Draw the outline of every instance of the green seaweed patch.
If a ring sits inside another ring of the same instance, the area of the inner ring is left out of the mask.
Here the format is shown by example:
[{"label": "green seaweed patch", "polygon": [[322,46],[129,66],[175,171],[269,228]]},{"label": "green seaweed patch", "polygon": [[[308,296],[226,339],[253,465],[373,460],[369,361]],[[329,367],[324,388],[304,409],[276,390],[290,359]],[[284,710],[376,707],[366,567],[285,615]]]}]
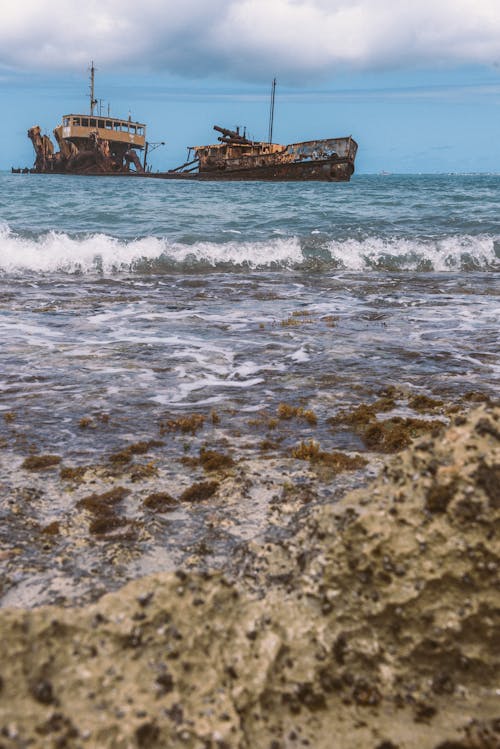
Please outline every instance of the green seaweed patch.
[{"label": "green seaweed patch", "polygon": [[315,321],[309,317],[309,313],[305,313],[299,314],[294,312],[290,317],[281,320],[279,324],[283,327],[295,327],[306,324],[310,324]]},{"label": "green seaweed patch", "polygon": [[392,410],[397,406],[396,401],[394,397],[390,396],[382,396],[375,401],[371,406],[372,409],[377,412],[387,412]]},{"label": "green seaweed patch", "polygon": [[103,515],[91,521],[89,528],[90,533],[97,535],[104,535],[124,526],[128,524],[127,518],[118,517],[112,513],[107,515]]},{"label": "green seaweed patch", "polygon": [[101,412],[103,413],[98,413],[93,416],[84,416],[80,418],[78,424],[81,429],[91,428],[93,429],[97,428],[99,423],[102,425],[107,425],[110,419],[110,415],[105,412]]},{"label": "green seaweed patch", "polygon": [[204,470],[208,472],[212,471],[216,471],[233,467],[234,465],[234,461],[231,455],[202,447],[200,450],[200,454],[199,461]]},{"label": "green seaweed patch", "polygon": [[370,404],[363,403],[349,411],[343,410],[327,420],[329,424],[336,424],[340,423],[354,426],[367,424],[376,418],[376,414],[382,412],[387,412],[393,410],[397,405],[393,388],[389,388],[376,400]]},{"label": "green seaweed patch", "polygon": [[130,462],[134,455],[141,455],[145,454],[155,447],[163,446],[163,441],[153,439],[146,441],[142,441],[128,445],[125,448],[110,455],[109,462],[115,465],[124,465]]},{"label": "green seaweed patch", "polygon": [[88,469],[88,466],[78,466],[74,467],[66,466],[60,468],[60,477],[62,480],[77,481],[81,481],[85,475]]},{"label": "green seaweed patch", "polygon": [[215,450],[202,447],[200,450],[199,457],[189,456],[184,456],[179,459],[182,464],[192,467],[196,467],[200,466],[207,472],[226,470],[234,466],[234,460],[230,455]]},{"label": "green seaweed patch", "polygon": [[[367,449],[388,453],[396,452],[409,446],[413,439],[430,432],[438,434],[445,426],[443,422],[435,420],[426,420],[418,418],[405,418],[397,416],[382,420],[377,419],[377,412],[391,410],[395,404],[391,393],[370,404],[362,404],[350,411],[342,411],[327,420],[330,425],[343,424],[351,427],[363,440]],[[433,400],[435,404],[440,403]]]},{"label": "green seaweed patch", "polygon": [[[246,423],[250,427],[255,427],[259,429],[265,428],[266,426],[269,428],[274,428],[279,424],[278,419],[274,418],[275,417],[270,418],[269,412],[265,411],[261,411],[254,416],[248,419]],[[270,422],[272,422],[272,426],[268,426]]]},{"label": "green seaweed patch", "polygon": [[206,481],[195,483],[189,487],[181,494],[180,499],[182,501],[193,502],[205,500],[213,496],[219,487],[219,482],[215,481]]},{"label": "green seaweed patch", "polygon": [[124,487],[116,487],[101,494],[94,493],[79,500],[76,505],[77,507],[96,514],[105,513],[109,512],[109,508],[119,503],[129,494],[129,490]]},{"label": "green seaweed patch", "polygon": [[356,470],[364,467],[367,463],[366,459],[360,456],[351,456],[344,453],[335,451],[329,452],[321,450],[319,443],[313,440],[300,442],[296,447],[292,449],[292,456],[297,459],[302,460],[306,460],[312,463],[320,463],[329,467],[337,473],[350,470]]},{"label": "green seaweed patch", "polygon": [[274,440],[267,439],[263,439],[259,444],[259,449],[263,452],[279,449],[279,442]]},{"label": "green seaweed patch", "polygon": [[341,411],[334,416],[327,419],[328,423],[333,425],[338,424],[343,424],[350,425],[355,427],[368,424],[376,417],[376,408],[372,405],[362,404],[350,411]]},{"label": "green seaweed patch", "polygon": [[8,411],[3,414],[3,418],[6,423],[11,423],[15,421],[16,419],[16,414],[12,411]]},{"label": "green seaweed patch", "polygon": [[178,504],[176,500],[171,495],[166,492],[157,492],[149,495],[145,498],[143,504],[147,508],[159,512],[163,512],[172,511]]},{"label": "green seaweed patch", "polygon": [[139,441],[128,446],[128,450],[134,455],[140,455],[148,453],[152,448],[160,447],[164,445],[163,441],[155,439],[152,439],[144,441]]},{"label": "green seaweed patch", "polygon": [[438,434],[445,426],[442,421],[395,417],[381,421],[376,420],[361,431],[361,436],[368,449],[390,453],[399,451],[409,446],[413,440],[427,433]]},{"label": "green seaweed patch", "polygon": [[149,462],[144,464],[142,463],[134,463],[130,468],[129,472],[130,478],[132,482],[140,481],[148,479],[158,475],[158,469],[154,462]]},{"label": "green seaweed patch", "polygon": [[35,455],[27,457],[23,462],[21,466],[23,468],[34,471],[39,470],[43,470],[54,467],[59,464],[62,460],[60,456],[51,454],[47,454],[43,455]]},{"label": "green seaweed patch", "polygon": [[327,315],[320,318],[321,322],[323,322],[326,326],[331,328],[336,327],[336,325],[339,319],[338,317],[331,315]]},{"label": "green seaweed patch", "polygon": [[131,462],[133,455],[129,449],[125,448],[110,455],[108,460],[111,464],[116,466],[125,465],[130,462]]},{"label": "green seaweed patch", "polygon": [[199,458],[195,456],[181,456],[183,457],[179,458],[179,462],[184,465],[192,467],[195,467],[199,466]]},{"label": "green seaweed patch", "polygon": [[303,419],[308,422],[311,426],[316,425],[318,420],[316,415],[312,410],[290,405],[282,402],[278,405],[277,412],[278,418],[281,420],[290,420],[293,418]]},{"label": "green seaweed patch", "polygon": [[191,414],[172,419],[160,422],[160,434],[163,435],[169,432],[176,431],[183,433],[190,433],[194,435],[197,431],[203,427],[205,422],[205,416],[201,414]]},{"label": "green seaweed patch", "polygon": [[469,403],[487,403],[491,402],[490,396],[483,392],[479,391],[469,391],[463,395],[462,400]]},{"label": "green seaweed patch", "polygon": [[423,394],[419,394],[409,399],[408,403],[409,407],[415,411],[420,412],[433,411],[443,406],[443,401],[441,400],[435,399]]}]

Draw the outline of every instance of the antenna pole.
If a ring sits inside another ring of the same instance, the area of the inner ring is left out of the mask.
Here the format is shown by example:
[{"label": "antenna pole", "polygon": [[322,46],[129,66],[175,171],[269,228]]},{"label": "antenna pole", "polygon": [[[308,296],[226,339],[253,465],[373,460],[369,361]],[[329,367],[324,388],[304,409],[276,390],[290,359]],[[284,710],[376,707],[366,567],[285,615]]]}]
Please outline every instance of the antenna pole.
[{"label": "antenna pole", "polygon": [[94,115],[94,106],[98,103],[95,97],[94,85],[95,83],[95,70],[94,63],[95,62],[91,61],[90,76],[90,115]]},{"label": "antenna pole", "polygon": [[270,109],[269,120],[269,130],[268,141],[270,145],[272,143],[273,133],[274,119],[275,99],[276,81],[275,77],[272,82],[271,91]]}]

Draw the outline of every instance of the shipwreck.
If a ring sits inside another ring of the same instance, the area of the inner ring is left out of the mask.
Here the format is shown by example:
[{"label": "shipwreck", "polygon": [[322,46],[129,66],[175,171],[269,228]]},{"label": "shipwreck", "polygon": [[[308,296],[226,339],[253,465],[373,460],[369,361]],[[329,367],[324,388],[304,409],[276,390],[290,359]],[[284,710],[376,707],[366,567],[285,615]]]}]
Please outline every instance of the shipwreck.
[{"label": "shipwreck", "polygon": [[183,175],[191,174],[198,179],[213,180],[252,180],[293,181],[315,180],[324,181],[348,181],[353,173],[357,144],[351,136],[340,138],[307,141],[288,145],[250,140],[239,132],[215,125],[214,129],[222,134],[215,145],[196,146],[189,149],[194,158],[171,172]]},{"label": "shipwreck", "polygon": [[[95,113],[97,102],[94,91],[95,69],[92,62],[90,70],[90,111],[86,114],[67,114],[62,117],[62,123],[55,128],[53,132],[59,150],[55,149],[54,144],[49,136],[42,133],[39,125],[28,129],[28,137],[32,141],[35,152],[35,164],[30,171],[38,173],[97,174],[127,174],[133,171],[137,174],[145,173],[147,148],[145,124],[126,119],[111,117],[109,111],[107,117]],[[145,151],[142,164],[137,151]]]},{"label": "shipwreck", "polygon": [[284,145],[273,142],[273,129],[276,80],[272,83],[269,127],[269,137],[265,142],[248,139],[245,129],[242,134],[239,127],[233,130],[215,125],[213,129],[220,133],[216,144],[189,147],[187,161],[179,166],[166,172],[152,172],[147,163],[147,152],[165,143],[149,143],[146,139],[146,125],[131,119],[121,119],[109,116],[95,113],[97,102],[94,92],[95,69],[92,62],[90,70],[90,109],[88,114],[67,114],[53,131],[58,150],[48,135],[42,133],[38,125],[27,131],[35,151],[35,163],[31,169],[12,169],[13,172],[51,173],[107,176],[118,175],[149,177],[164,179],[212,180],[329,181],[348,181],[352,175],[358,146],[351,136],[313,140]]}]

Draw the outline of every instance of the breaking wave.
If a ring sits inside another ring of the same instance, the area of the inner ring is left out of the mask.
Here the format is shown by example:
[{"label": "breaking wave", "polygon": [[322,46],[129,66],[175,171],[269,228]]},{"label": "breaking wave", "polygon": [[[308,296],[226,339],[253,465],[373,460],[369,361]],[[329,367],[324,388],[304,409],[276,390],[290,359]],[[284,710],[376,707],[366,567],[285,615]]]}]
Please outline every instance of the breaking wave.
[{"label": "breaking wave", "polygon": [[258,241],[231,240],[222,242],[204,241],[186,244],[152,236],[131,240],[118,239],[106,234],[75,236],[51,231],[35,236],[24,236],[14,233],[7,227],[0,227],[0,273],[5,274],[42,273],[93,274],[111,275],[123,273],[162,273],[241,270],[282,270],[411,271],[484,271],[500,269],[500,237],[461,235],[433,239],[368,237],[363,239],[332,239],[326,235],[279,237]]}]

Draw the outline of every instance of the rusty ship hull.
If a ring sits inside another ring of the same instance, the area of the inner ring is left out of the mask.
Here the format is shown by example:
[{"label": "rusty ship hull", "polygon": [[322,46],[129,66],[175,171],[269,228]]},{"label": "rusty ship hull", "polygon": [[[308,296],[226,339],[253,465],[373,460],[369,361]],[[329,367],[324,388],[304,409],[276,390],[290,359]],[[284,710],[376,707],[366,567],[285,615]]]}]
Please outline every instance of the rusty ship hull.
[{"label": "rusty ship hull", "polygon": [[301,163],[242,169],[229,171],[198,172],[194,173],[170,171],[165,172],[111,171],[96,170],[91,168],[82,171],[75,169],[68,171],[25,169],[12,169],[14,173],[78,175],[82,176],[119,177],[128,177],[191,181],[318,181],[341,182],[348,182],[354,171],[354,165],[348,161],[338,162],[331,162],[319,160]]},{"label": "rusty ship hull", "polygon": [[[255,146],[251,149],[238,148],[242,152],[234,155],[235,147],[231,146],[231,154],[216,152],[216,159],[205,161],[197,155],[195,159],[180,167],[166,172],[151,172],[139,167],[135,171],[130,169],[129,164],[119,169],[113,164],[111,169],[109,160],[104,158],[99,159],[100,153],[97,146],[93,153],[97,155],[85,163],[76,159],[68,162],[64,159],[45,161],[38,157],[34,168],[14,171],[44,174],[52,173],[94,176],[124,176],[163,179],[172,179],[202,181],[315,181],[348,182],[354,172],[357,143],[350,137],[280,146],[278,150],[269,152],[269,144]],[[213,152],[213,147],[205,147]],[[259,149],[267,151],[259,154]]]},{"label": "rusty ship hull", "polygon": [[349,181],[354,171],[354,164],[347,160],[330,161],[320,160],[311,160],[313,161],[236,169],[229,171],[217,171],[189,173],[177,172],[152,173],[145,175],[138,174],[137,176],[146,176],[161,179],[178,179],[204,181],[318,181],[345,182]]},{"label": "rusty ship hull", "polygon": [[174,175],[201,180],[236,181],[252,180],[275,181],[349,181],[354,171],[354,164],[358,146],[356,142],[351,136],[309,141],[285,145],[268,142],[251,141],[237,131],[235,132],[215,125],[214,129],[222,134],[217,144],[193,147],[188,150],[195,157],[175,170],[158,176],[171,179]]}]

